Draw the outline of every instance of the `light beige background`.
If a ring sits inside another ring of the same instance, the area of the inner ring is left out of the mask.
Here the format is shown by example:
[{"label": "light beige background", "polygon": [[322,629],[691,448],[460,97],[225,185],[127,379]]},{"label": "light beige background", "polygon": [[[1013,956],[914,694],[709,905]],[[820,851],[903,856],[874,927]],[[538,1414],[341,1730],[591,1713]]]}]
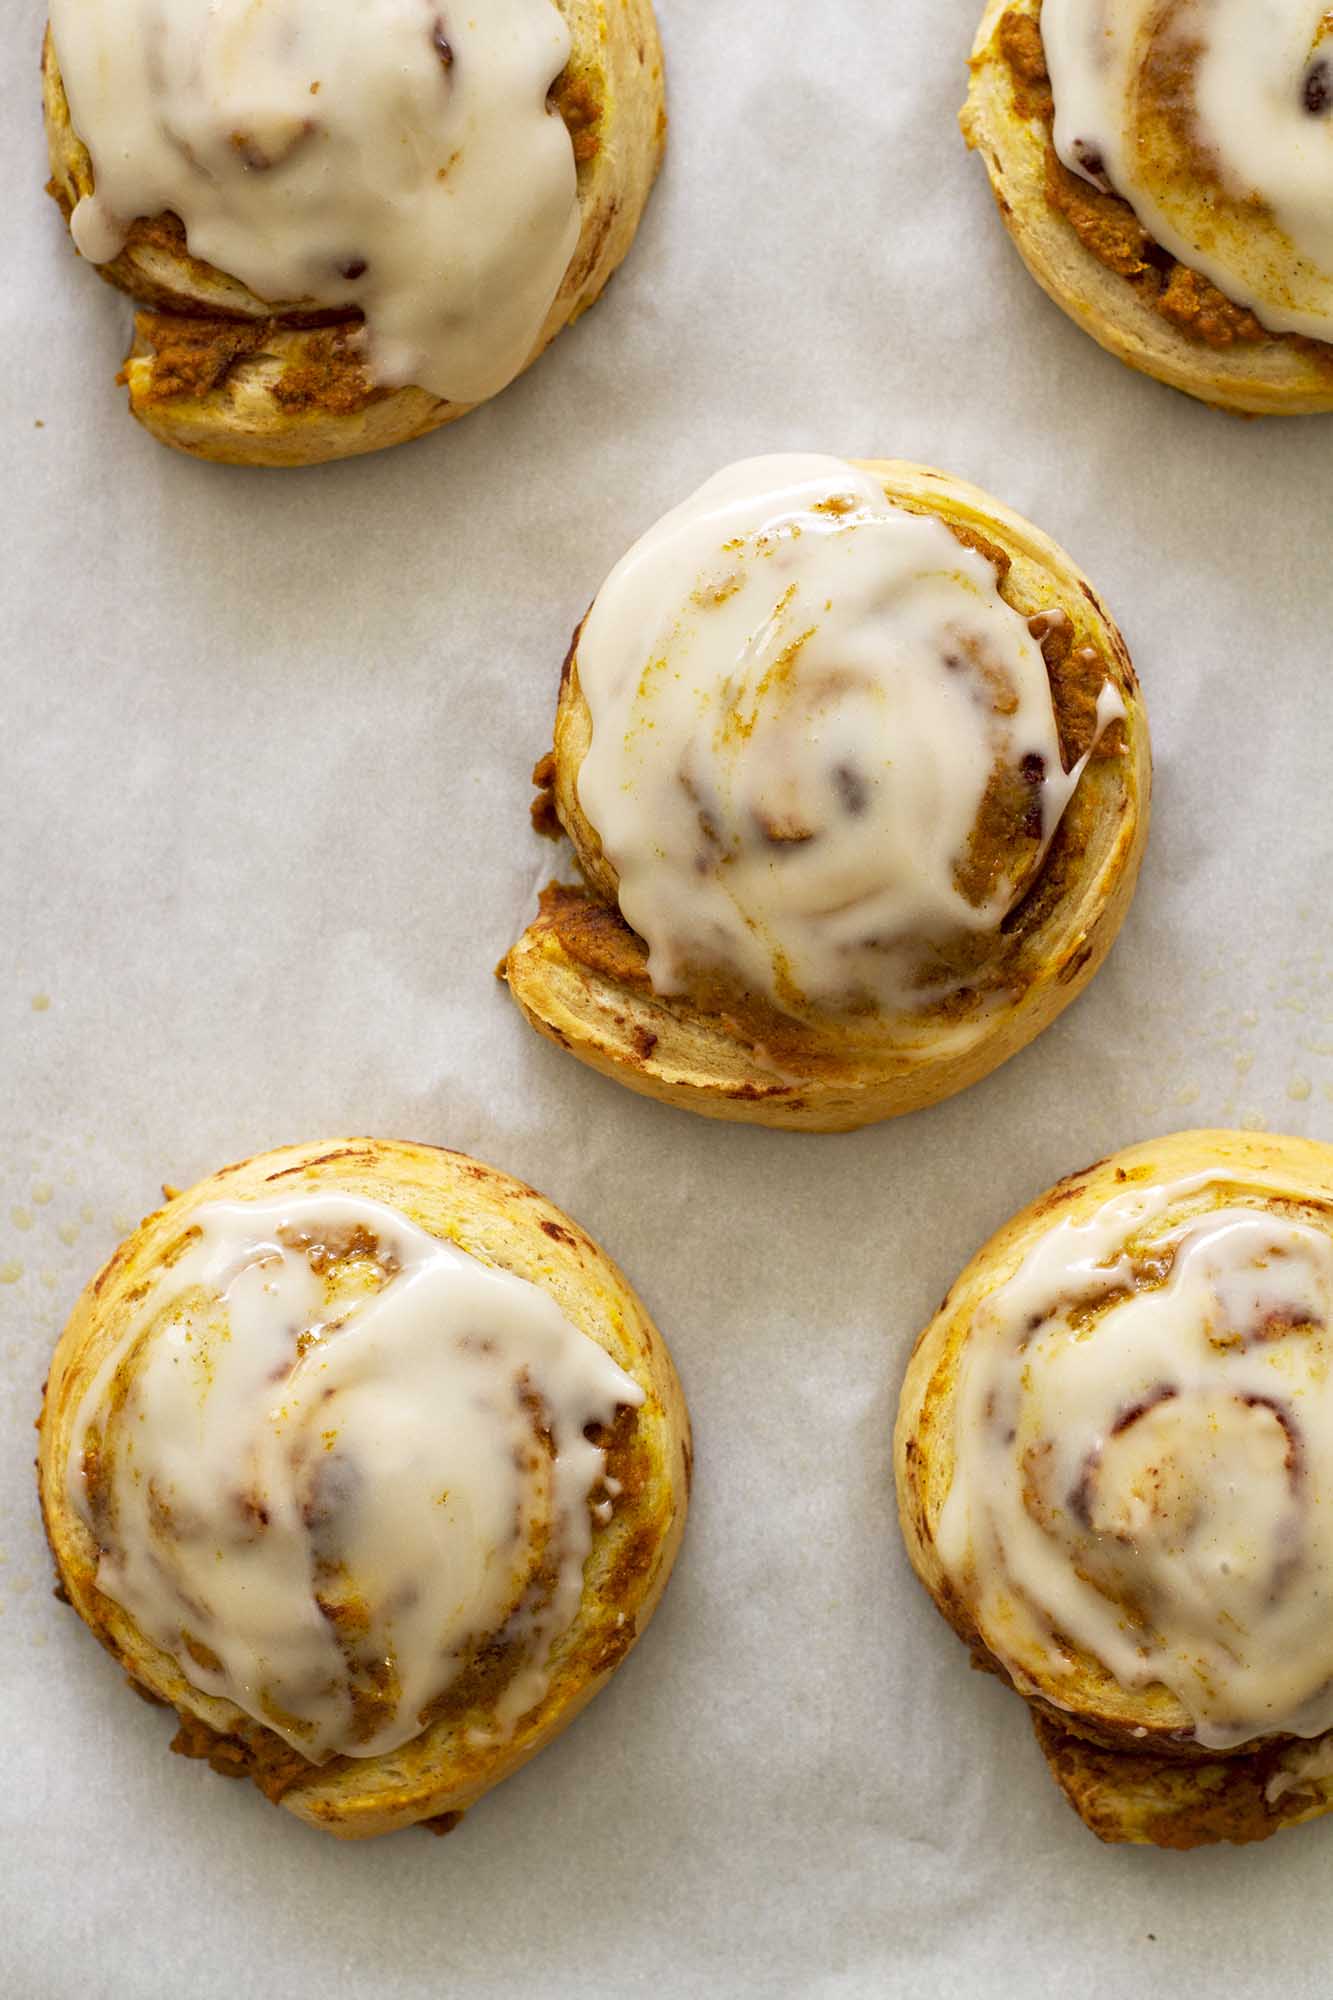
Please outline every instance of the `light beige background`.
[{"label": "light beige background", "polygon": [[[1214,1976],[1233,1997],[1322,1991],[1333,1822],[1249,1851],[1178,1857],[1099,1849],[1050,1785],[1018,1702],[975,1674],[907,1571],[894,1527],[887,1443],[898,1380],[913,1336],[976,1243],[1048,1181],[1116,1145],[1179,1125],[1250,1122],[1333,1137],[1329,765],[1333,757],[1328,420],[1246,425],[1186,403],[1103,358],[1026,279],[954,127],[972,15],[914,0],[664,0],[674,146],[636,251],[597,309],[509,394],[453,431],[379,459],[284,477],[201,467],[163,452],[129,424],[112,381],[126,338],[126,307],[75,262],[41,186],[37,0],[14,0],[1,31],[3,648],[0,1029],[6,1112],[0,1163],[0,1988],[25,2000],[551,1994],[942,1995],[1062,1990],[1119,2000]],[[400,1134],[472,1149],[564,1203],[626,1265],[674,1347],[696,1417],[699,1475],[691,1533],[653,1633],[580,1724],[450,1836],[343,1849],[166,1750],[169,1724],[133,1699],[72,1615],[55,1603],[32,1496],[33,1421],[49,1349],[78,1288],[157,1191],[269,1144],[348,1131]],[[1139,899],[1105,972],[1042,1042],[964,1098],[895,1126],[828,1140],[718,1127],[633,1099],[530,1036],[490,975],[557,856],[527,831],[528,767],[547,744],[560,656],[589,595],[630,538],[728,458],[779,447],[923,458],[987,485],[1064,540],[1120,618],[1144,679],[1158,751],[1157,818]]]}]

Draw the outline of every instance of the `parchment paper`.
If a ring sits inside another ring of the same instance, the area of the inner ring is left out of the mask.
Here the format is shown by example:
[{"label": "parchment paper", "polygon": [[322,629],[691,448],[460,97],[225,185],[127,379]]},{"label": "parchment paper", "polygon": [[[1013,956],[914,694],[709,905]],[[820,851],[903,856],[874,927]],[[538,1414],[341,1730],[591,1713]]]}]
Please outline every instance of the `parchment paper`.
[{"label": "parchment paper", "polygon": [[[43,183],[37,76],[41,0],[10,0],[3,26],[3,824],[0,1014],[8,1115],[0,1167],[0,1714],[0,1989],[20,2000],[467,1995],[1142,1995],[1209,1983],[1232,1996],[1325,1993],[1333,1820],[1252,1849],[1179,1856],[1100,1848],[1055,1792],[1017,1700],[975,1673],[907,1569],[892,1510],[888,1435],[901,1371],[917,1330],[977,1243],[1050,1180],[1115,1146],[1184,1125],[1245,1124],[1333,1136],[1327,419],[1249,423],[1212,413],[1122,370],[1050,307],[1021,268],[954,125],[975,9],[904,0],[663,0],[673,111],[671,158],[633,255],[601,304],[513,390],[450,432],[379,458],[285,476],[207,468],[162,450],[128,420],[115,385],[128,309],[73,258]],[[624,1262],[674,1349],[695,1416],[699,1473],[687,1545],[651,1634],[582,1720],[452,1834],[343,1847],[167,1750],[168,1720],[138,1702],[51,1588],[30,1471],[46,1359],[79,1288],[159,1191],[274,1143],[351,1132],[420,1137],[472,1150],[549,1192]],[[1155,825],[1138,900],[1106,970],[1050,1033],[987,1082],[934,1111],[846,1138],[719,1127],[635,1099],[533,1037],[490,974],[560,857],[528,831],[529,766],[547,746],[559,664],[573,623],[628,539],[730,458],[790,447],[920,458],[980,481],[1065,541],[1121,620],[1144,680],[1158,757]]]}]

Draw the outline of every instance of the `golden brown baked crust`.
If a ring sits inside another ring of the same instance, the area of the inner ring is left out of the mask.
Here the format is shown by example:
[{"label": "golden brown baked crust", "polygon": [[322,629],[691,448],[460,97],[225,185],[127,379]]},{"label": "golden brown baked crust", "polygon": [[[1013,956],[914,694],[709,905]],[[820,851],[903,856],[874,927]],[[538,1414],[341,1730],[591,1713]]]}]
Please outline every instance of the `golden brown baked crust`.
[{"label": "golden brown baked crust", "polygon": [[[1127,1149],[1064,1179],[1006,1224],[970,1261],[919,1338],[904,1379],[893,1438],[899,1521],[910,1560],[941,1613],[972,1652],[974,1663],[1014,1685],[939,1559],[935,1533],[954,1478],[953,1411],[963,1353],[978,1307],[1011,1277],[1040,1238],[1057,1222],[1085,1219],[1134,1182],[1170,1183],[1212,1168],[1221,1176],[1207,1204],[1223,1206],[1247,1172],[1273,1174],[1294,1199],[1328,1210],[1333,1204],[1333,1150],[1309,1140],[1225,1131],[1180,1133]],[[1333,1775],[1282,1779],[1293,1738],[1273,1735],[1224,1755],[1199,1748],[1186,1711],[1163,1685],[1127,1691],[1098,1659],[1081,1652],[1075,1674],[1052,1672],[1048,1681],[1018,1690],[1028,1702],[1039,1744],[1061,1789],[1092,1831],[1104,1840],[1178,1848],[1258,1839],[1333,1809]]]},{"label": "golden brown baked crust", "polygon": [[[668,1351],[621,1272],[570,1218],[525,1185],[462,1154],[401,1142],[349,1139],[280,1149],[225,1169],[148,1217],[85,1290],[55,1351],[40,1421],[39,1489],[47,1532],[64,1594],[141,1694],[175,1708],[181,1725],[171,1747],[229,1775],[248,1776],[270,1798],[306,1821],[344,1838],[362,1838],[425,1821],[450,1823],[563,1729],[612,1673],[646,1627],[667,1580],[683,1531],[692,1465],[687,1411]],[[103,1359],[115,1346],[148,1280],[186,1236],[194,1210],[208,1201],[267,1198],[277,1188],[293,1193],[327,1189],[387,1203],[432,1234],[492,1266],[540,1284],[577,1328],[612,1355],[647,1393],[642,1409],[622,1411],[605,1443],[608,1469],[623,1487],[610,1523],[595,1523],[578,1618],[553,1649],[547,1693],[511,1734],[489,1740],[486,1725],[511,1663],[483,1653],[437,1704],[438,1715],[421,1735],[390,1754],[309,1764],[282,1739],[229,1703],[199,1691],[96,1585],[97,1547],[66,1494],[65,1473],[80,1404]]]},{"label": "golden brown baked crust", "polygon": [[[121,378],[128,387],[131,413],[163,443],[218,462],[273,466],[305,465],[365,453],[410,440],[466,414],[476,405],[451,404],[414,387],[383,391],[371,387],[348,340],[360,317],[300,308],[299,302],[263,301],[232,277],[188,256],[179,220],[166,215],[136,220],[123,251],[98,274],[143,304]],[[662,56],[651,0],[555,0],[571,31],[573,53],[552,94],[571,134],[577,163],[581,233],[563,282],[526,364],[530,365],[560,331],[594,303],[630,247],[663,155],[666,132]],[[90,155],[74,130],[49,28],[43,50],[43,96],[53,195],[67,218],[94,183]]]},{"label": "golden brown baked crust", "polygon": [[1002,947],[966,994],[920,1013],[806,1024],[738,992],[693,999],[656,996],[647,979],[644,946],[618,914],[616,877],[578,803],[577,776],[591,737],[591,720],[579,686],[577,633],[562,675],[552,756],[537,766],[539,827],[561,826],[573,842],[585,886],[548,888],[536,919],[509,953],[500,971],[530,1025],[592,1067],[649,1096],[707,1116],[809,1131],[847,1130],[934,1103],[979,1079],[1029,1042],[1079,993],[1103,960],[1131,900],[1148,825],[1151,760],[1143,703],[1123,639],[1070,558],[1038,530],[980,490],[933,470],[893,461],[866,462],[894,502],[935,516],[997,563],[1006,600],[1029,617],[1062,610],[1043,642],[1068,762],[1089,746],[1097,691],[1109,677],[1125,702],[1127,720],[1102,736],[1032,889],[1007,921]]},{"label": "golden brown baked crust", "polygon": [[1333,409],[1333,347],[1321,342],[1267,333],[1254,316],[1152,242],[1125,201],[1091,187],[1061,165],[1051,143],[1052,106],[1038,26],[1042,0],[988,0],[972,51],[968,97],[959,118],[967,144],[982,154],[1004,223],[1037,283],[1098,343],[1137,370],[1212,404],[1250,414],[1299,414]]}]

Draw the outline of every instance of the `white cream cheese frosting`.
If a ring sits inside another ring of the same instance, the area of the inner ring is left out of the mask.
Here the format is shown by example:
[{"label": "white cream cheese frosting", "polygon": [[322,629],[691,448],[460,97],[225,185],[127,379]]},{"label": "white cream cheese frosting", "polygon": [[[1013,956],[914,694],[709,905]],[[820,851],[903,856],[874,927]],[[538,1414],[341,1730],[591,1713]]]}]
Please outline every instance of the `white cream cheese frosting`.
[{"label": "white cream cheese frosting", "polygon": [[1042,0],[1040,22],[1054,97],[1056,150],[1067,167],[1128,200],[1150,235],[1182,263],[1204,274],[1232,301],[1249,308],[1272,331],[1333,340],[1333,14],[1313,0]]},{"label": "white cream cheese frosting", "polygon": [[934,1539],[940,1559],[990,1647],[1019,1684],[1060,1700],[1059,1681],[1076,1670],[1075,1649],[1098,1660],[1127,1691],[1162,1684],[1181,1702],[1200,1745],[1224,1751],[1277,1731],[1310,1738],[1333,1728],[1333,1247],[1327,1219],[1303,1214],[1262,1174],[1219,1195],[1208,1176],[1125,1192],[1085,1220],[1057,1223],[976,1313],[962,1355],[954,1408],[954,1474]]},{"label": "white cream cheese frosting", "polygon": [[[652,528],[623,558],[599,592],[577,642],[577,668],[593,731],[578,777],[579,804],[617,874],[621,914],[647,944],[654,989],[673,994],[720,969],[791,1014],[834,1007],[895,1009],[923,1004],[961,984],[949,954],[957,939],[991,936],[1033,878],[1084,768],[1064,772],[1046,663],[1025,619],[1000,596],[995,565],[933,517],[891,503],[874,474],[832,456],[763,457],[727,468]],[[979,819],[998,795],[1023,829],[1006,868],[970,869]],[[1099,709],[1099,729],[1125,710],[1108,682]]]},{"label": "white cream cheese frosting", "polygon": [[198,1689],[231,1701],[317,1764],[335,1754],[378,1756],[413,1738],[483,1640],[513,1648],[513,1666],[490,1720],[504,1734],[544,1696],[551,1650],[577,1615],[594,1525],[611,1517],[616,1496],[603,1449],[583,1433],[644,1402],[643,1390],[536,1285],[480,1263],[378,1202],[321,1192],[262,1203],[215,1203],[197,1210],[183,1252],[166,1267],[88,1388],[77,1414],[67,1472],[68,1496],[98,1542],[97,1588],[125,1610]]},{"label": "white cream cheese frosting", "polygon": [[75,130],[92,156],[96,190],[75,207],[71,227],[81,253],[102,264],[122,250],[133,221],[171,211],[184,223],[191,255],[238,279],[263,300],[363,310],[367,373],[381,387],[415,384],[452,403],[477,402],[506,386],[530,356],[575,249],[580,228],[573,141],[546,94],[569,58],[570,33],[552,0],[50,0],[52,33]]}]

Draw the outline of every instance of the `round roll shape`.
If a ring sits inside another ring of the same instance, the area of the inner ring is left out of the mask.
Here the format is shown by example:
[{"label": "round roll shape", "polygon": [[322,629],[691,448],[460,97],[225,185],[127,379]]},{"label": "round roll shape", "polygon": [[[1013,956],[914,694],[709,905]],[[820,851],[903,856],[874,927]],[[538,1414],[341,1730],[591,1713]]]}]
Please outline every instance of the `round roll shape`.
[{"label": "round roll shape", "polygon": [[1067,1178],[1002,1228],[964,1270],[918,1342],[903,1384],[894,1442],[900,1520],[910,1560],[941,1612],[980,1663],[1023,1694],[1054,1777],[1100,1839],[1177,1848],[1260,1839],[1333,1808],[1333,1372],[1333,1148],[1304,1139],[1204,1130],[1148,1141]]},{"label": "round roll shape", "polygon": [[708,1116],[804,1130],[846,1130],[930,1104],[972,1083],[1029,1042],[1083,988],[1106,954],[1131,897],[1148,825],[1151,759],[1139,686],[1119,632],[1070,558],[1030,524],[964,481],[906,463],[792,455],[730,466],[648,532],[613,571],[576,634],[561,677],[552,753],[538,765],[537,825],[569,835],[583,880],[552,887],[501,970],[530,1025],[589,1065],[644,1094]]},{"label": "round roll shape", "polygon": [[352,1840],[426,1822],[441,1832],[571,1721],[630,1650],[658,1604],[683,1533],[691,1465],[689,1418],[668,1352],[624,1277],[582,1229],[530,1188],[463,1155],[408,1143],[354,1139],[280,1149],[223,1170],[146,1219],[83,1293],[55,1352],[40,1422],[39,1495],[63,1594],[141,1692],[177,1711],[176,1750],[244,1778],[307,1823]]},{"label": "round roll shape", "polygon": [[650,0],[495,0],[475,9],[431,0],[221,0],[52,0],[42,68],[51,186],[81,253],[142,306],[123,374],[133,415],[163,442],[205,459],[252,465],[299,466],[381,449],[451,422],[502,389],[596,299],[629,249],[662,157],[666,129],[661,50]]},{"label": "round roll shape", "polygon": [[1333,27],[1315,0],[1280,0],[1265,9],[1232,0],[1202,10],[1190,0],[1110,0],[1096,8],[1076,0],[989,0],[975,41],[961,129],[983,158],[1002,217],[1029,269],[1053,300],[1104,347],[1134,368],[1211,404],[1246,413],[1296,414],[1333,409]]}]

